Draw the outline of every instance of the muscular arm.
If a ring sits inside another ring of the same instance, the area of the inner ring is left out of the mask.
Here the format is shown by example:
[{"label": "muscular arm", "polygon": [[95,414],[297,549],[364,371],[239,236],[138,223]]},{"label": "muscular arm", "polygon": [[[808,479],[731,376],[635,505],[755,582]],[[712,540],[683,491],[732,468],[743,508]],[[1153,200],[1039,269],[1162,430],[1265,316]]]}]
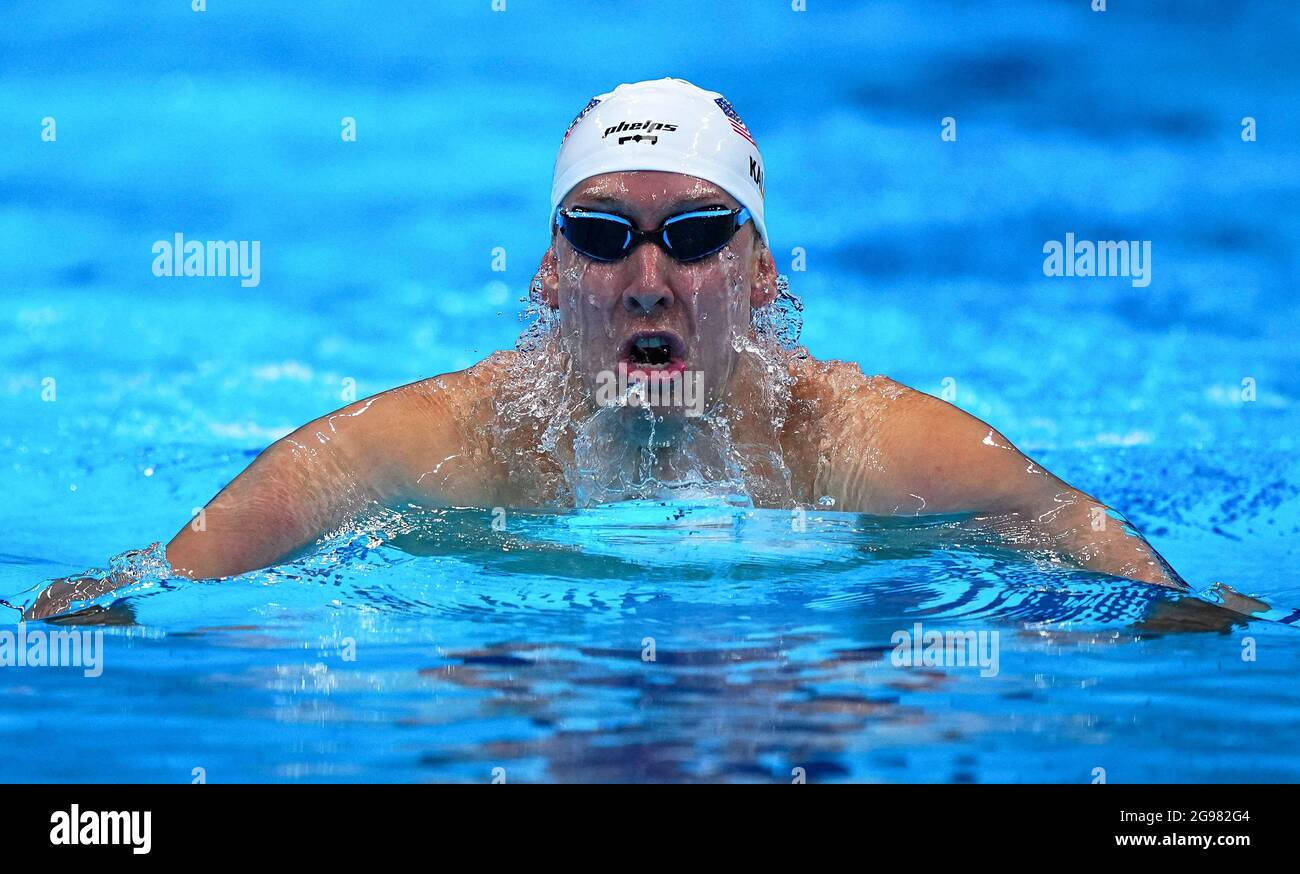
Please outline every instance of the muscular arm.
[{"label": "muscular arm", "polygon": [[1019,546],[1055,550],[1087,569],[1174,588],[1186,586],[1122,515],[1046,471],[986,423],[939,399],[906,388],[881,377],[863,381],[851,393],[857,397],[834,427],[841,437],[819,479],[840,506],[861,512],[902,515],[974,512],[980,516],[979,522]]},{"label": "muscular arm", "polygon": [[[166,558],[176,574],[198,579],[225,577],[276,564],[302,551],[322,535],[344,526],[369,508],[390,507],[415,499],[427,505],[484,504],[491,498],[486,449],[471,419],[492,366],[485,364],[474,369],[418,382],[362,400],[308,423],[269,447],[205,506],[201,516],[185,524],[166,547]],[[133,582],[117,574],[108,578],[59,581],[42,591],[27,618],[40,618],[64,611],[71,602],[97,596]]]},{"label": "muscular arm", "polygon": [[196,578],[228,576],[275,564],[299,552],[322,535],[345,525],[368,508],[395,506],[411,498],[438,505],[474,499],[484,486],[465,425],[466,406],[477,385],[469,371],[410,384],[355,403],[305,425],[273,445],[204,507],[204,525],[186,524],[167,546],[167,558],[175,572]]}]

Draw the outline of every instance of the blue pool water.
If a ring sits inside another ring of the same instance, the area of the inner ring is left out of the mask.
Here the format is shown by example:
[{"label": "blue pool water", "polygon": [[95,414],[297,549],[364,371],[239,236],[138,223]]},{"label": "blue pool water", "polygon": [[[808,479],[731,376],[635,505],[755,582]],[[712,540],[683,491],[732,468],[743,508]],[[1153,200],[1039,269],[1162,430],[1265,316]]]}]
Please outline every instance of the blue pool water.
[{"label": "blue pool water", "polygon": [[[1282,622],[1300,602],[1298,267],[1297,11],[1290,3],[1119,3],[1100,15],[1073,1],[1002,10],[991,4],[766,4],[642,4],[611,15],[598,3],[403,3],[382,20],[365,4],[322,4],[309,14],[231,0],[194,14],[182,3],[7,4],[0,36],[0,395],[6,427],[0,431],[0,599],[25,604],[44,580],[106,565],[112,556],[165,539],[271,441],[339,404],[351,384],[360,396],[471,363],[519,334],[519,302],[543,249],[550,168],[563,127],[590,96],[619,82],[674,74],[727,93],[765,149],[773,247],[803,298],[808,349],[955,399],[1065,479],[1125,512],[1195,589],[1191,597],[1014,557],[993,544],[961,540],[947,520],[901,522],[810,510],[805,531],[792,531],[788,512],[642,503],[559,514],[513,513],[500,533],[478,509],[412,517],[405,550],[370,531],[341,532],[300,562],[222,582],[161,581],[100,602],[104,673],[0,666],[0,780],[189,782],[200,767],[210,782],[493,780],[689,780],[816,781],[1094,781],[1291,781],[1300,780],[1300,632]],[[260,240],[262,283],[153,277],[151,244],[180,232],[191,238]],[[1153,241],[1153,280],[1044,278],[1042,244],[1065,236]],[[928,629],[997,632],[999,669],[894,666],[890,637],[920,621]],[[1216,607],[1215,582],[1261,599],[1263,619]],[[357,118],[358,141],[340,142],[341,117]],[[957,118],[958,141],[940,141],[941,117]],[[1259,140],[1242,142],[1241,117],[1257,118]],[[44,117],[57,119],[57,141],[40,140]],[[0,631],[16,629],[17,612],[0,607]]]}]

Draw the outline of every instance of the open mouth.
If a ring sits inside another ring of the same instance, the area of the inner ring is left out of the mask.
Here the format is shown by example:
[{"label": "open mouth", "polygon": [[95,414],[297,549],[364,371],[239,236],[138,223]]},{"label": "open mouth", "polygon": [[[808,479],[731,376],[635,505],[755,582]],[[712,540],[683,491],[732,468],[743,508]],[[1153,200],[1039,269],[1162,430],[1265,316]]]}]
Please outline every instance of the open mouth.
[{"label": "open mouth", "polygon": [[679,372],[685,369],[685,347],[683,341],[674,332],[657,331],[653,332],[639,332],[631,336],[623,345],[620,356],[620,364],[626,366],[628,372],[665,373]]}]

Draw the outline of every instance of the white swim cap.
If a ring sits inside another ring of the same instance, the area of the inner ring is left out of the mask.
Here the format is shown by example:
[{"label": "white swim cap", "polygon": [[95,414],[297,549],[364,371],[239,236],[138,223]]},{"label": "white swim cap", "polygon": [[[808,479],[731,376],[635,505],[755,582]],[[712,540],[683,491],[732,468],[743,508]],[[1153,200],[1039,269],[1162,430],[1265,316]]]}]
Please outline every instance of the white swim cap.
[{"label": "white swim cap", "polygon": [[557,156],[551,195],[551,220],[564,197],[584,179],[609,172],[643,170],[668,171],[697,177],[718,185],[750,211],[758,233],[767,244],[763,207],[765,181],[762,157],[754,139],[728,101],[720,93],[704,90],[682,79],[666,78],[616,86],[614,91],[594,97],[568,127]]}]

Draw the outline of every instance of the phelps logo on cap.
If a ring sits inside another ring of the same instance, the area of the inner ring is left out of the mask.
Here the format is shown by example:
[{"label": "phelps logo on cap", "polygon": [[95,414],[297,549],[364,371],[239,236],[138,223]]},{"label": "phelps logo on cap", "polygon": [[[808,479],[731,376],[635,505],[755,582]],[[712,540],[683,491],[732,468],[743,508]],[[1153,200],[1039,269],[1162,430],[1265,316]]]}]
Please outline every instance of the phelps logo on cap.
[{"label": "phelps logo on cap", "polygon": [[591,99],[566,130],[556,161],[551,197],[551,218],[566,195],[586,178],[610,172],[646,170],[673,172],[693,176],[716,184],[750,210],[757,233],[767,242],[763,210],[765,183],[763,159],[752,134],[723,95],[700,88],[684,80],[667,78],[621,85]]}]

